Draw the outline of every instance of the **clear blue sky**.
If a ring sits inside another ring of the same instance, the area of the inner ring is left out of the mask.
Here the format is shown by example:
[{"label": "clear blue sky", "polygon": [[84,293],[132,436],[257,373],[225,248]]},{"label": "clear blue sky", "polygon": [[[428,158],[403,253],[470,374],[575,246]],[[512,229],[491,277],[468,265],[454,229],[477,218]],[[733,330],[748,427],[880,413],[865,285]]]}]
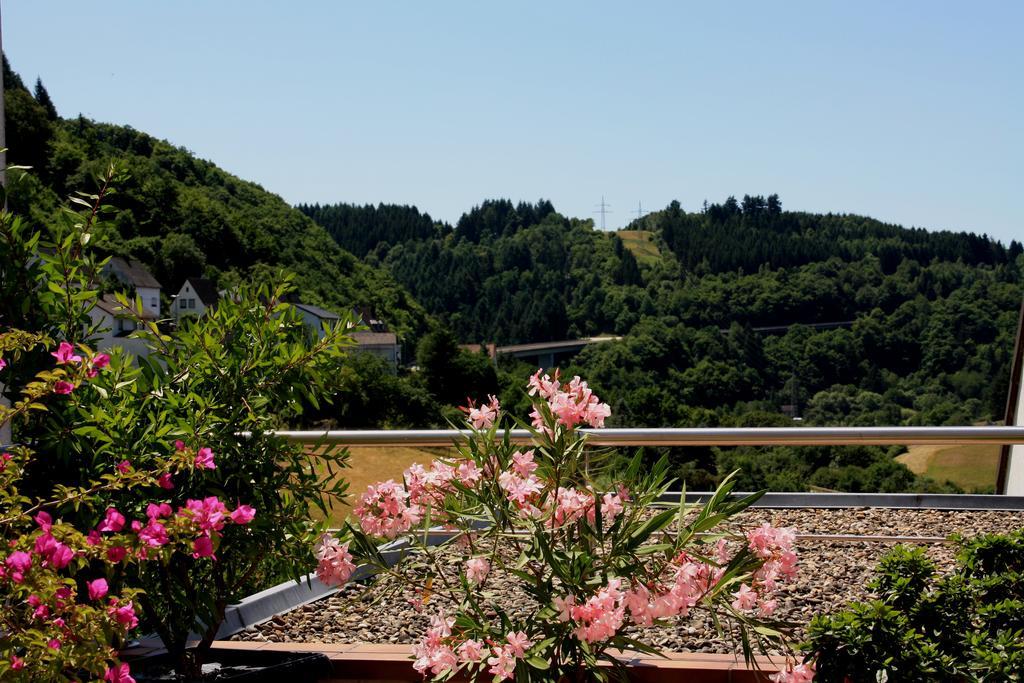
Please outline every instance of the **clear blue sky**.
[{"label": "clear blue sky", "polygon": [[676,197],[688,209],[732,195],[780,193],[785,208],[860,213],[907,225],[984,232],[1004,240],[1024,238],[1024,2],[518,2],[399,2],[109,1],[3,0],[3,48],[26,82],[41,76],[61,113],[126,124],[170,140],[246,179],[254,180],[292,202],[407,202],[449,222],[486,197],[550,198],[565,215],[591,216],[603,194],[612,207],[608,227],[620,226],[637,206],[660,208]]}]

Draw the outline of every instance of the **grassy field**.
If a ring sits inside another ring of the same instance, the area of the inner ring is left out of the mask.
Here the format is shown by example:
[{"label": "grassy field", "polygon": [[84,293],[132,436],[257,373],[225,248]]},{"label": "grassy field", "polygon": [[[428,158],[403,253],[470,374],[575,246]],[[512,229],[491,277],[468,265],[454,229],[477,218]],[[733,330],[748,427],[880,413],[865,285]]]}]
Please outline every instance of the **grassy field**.
[{"label": "grassy field", "polygon": [[897,457],[897,460],[907,466],[913,472],[940,481],[951,480],[968,492],[993,490],[996,482],[1000,450],[998,445],[962,445],[958,446],[910,446],[907,453]]},{"label": "grassy field", "polygon": [[617,231],[617,235],[622,239],[624,244],[633,254],[639,263],[648,263],[657,262],[660,258],[660,253],[657,246],[653,240],[653,233],[649,231],[629,230]]},{"label": "grassy field", "polygon": [[377,448],[350,448],[349,468],[342,470],[341,475],[349,483],[348,494],[348,505],[335,507],[331,512],[330,518],[332,527],[340,526],[359,497],[370,484],[389,479],[400,481],[404,470],[416,462],[427,466],[434,459],[447,453],[447,449],[427,449],[400,447],[381,447]]}]

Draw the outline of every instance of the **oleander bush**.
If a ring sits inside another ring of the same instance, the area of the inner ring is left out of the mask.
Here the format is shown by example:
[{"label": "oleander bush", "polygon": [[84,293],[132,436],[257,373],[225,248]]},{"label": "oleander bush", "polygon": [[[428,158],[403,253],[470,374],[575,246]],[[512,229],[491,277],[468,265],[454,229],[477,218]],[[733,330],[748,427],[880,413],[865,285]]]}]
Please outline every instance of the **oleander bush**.
[{"label": "oleander bush", "polygon": [[1020,681],[1024,675],[1024,529],[1006,535],[988,534],[969,539],[957,538],[960,547],[955,568],[946,575],[938,575],[934,564],[920,548],[896,547],[882,559],[870,587],[880,598],[868,603],[854,603],[840,613],[816,617],[810,624],[805,649],[817,668],[818,680],[857,683],[864,681]]},{"label": "oleander bush", "polygon": [[[329,585],[343,585],[361,563],[398,581],[380,582],[372,589],[383,595],[398,585],[420,607],[442,598],[454,608],[437,610],[413,655],[416,670],[439,681],[460,675],[524,681],[594,680],[625,673],[615,650],[658,651],[626,632],[631,627],[652,628],[701,610],[712,613],[720,627],[736,634],[748,659],[756,649],[786,644],[785,628],[772,620],[776,590],[796,575],[795,531],[764,526],[741,532],[724,524],[760,496],[731,499],[732,481],[728,479],[704,505],[661,502],[662,495],[672,487],[666,459],[645,472],[638,454],[620,477],[607,454],[589,448],[581,426],[602,427],[610,411],[578,376],[567,382],[537,373],[528,384],[533,406],[530,446],[516,446],[509,437],[510,421],[494,397],[480,406],[467,406],[468,440],[457,445],[458,457],[410,467],[401,480],[374,484],[360,497],[347,527],[337,536],[325,535],[315,549],[319,578]],[[522,612],[508,612],[495,598],[493,588],[509,580],[518,581],[531,602]],[[408,544],[399,562],[391,566],[377,547],[381,541],[402,538]],[[802,664],[773,675],[775,681],[809,681],[810,669]],[[444,562],[453,553],[461,570],[446,569]],[[430,544],[437,531],[450,537],[440,545]]]}]

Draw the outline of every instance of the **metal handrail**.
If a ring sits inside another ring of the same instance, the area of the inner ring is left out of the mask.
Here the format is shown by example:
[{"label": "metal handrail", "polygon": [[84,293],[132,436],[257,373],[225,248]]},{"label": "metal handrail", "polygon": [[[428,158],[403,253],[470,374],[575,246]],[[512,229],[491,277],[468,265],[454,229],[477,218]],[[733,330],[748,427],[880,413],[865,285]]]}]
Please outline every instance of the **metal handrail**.
[{"label": "metal handrail", "polygon": [[[582,429],[578,431],[588,435],[588,443],[597,446],[783,446],[860,445],[911,445],[1024,444],[1024,426],[942,426],[938,427],[811,427],[751,428],[628,428]],[[317,431],[278,431],[273,433],[291,441],[307,444],[320,443],[359,447],[402,446],[413,447],[448,447],[457,441],[465,441],[473,434],[471,430],[339,430]],[[529,444],[532,436],[528,430],[518,429],[510,431],[510,440],[517,445]],[[496,438],[502,438],[504,433],[499,431]]]}]

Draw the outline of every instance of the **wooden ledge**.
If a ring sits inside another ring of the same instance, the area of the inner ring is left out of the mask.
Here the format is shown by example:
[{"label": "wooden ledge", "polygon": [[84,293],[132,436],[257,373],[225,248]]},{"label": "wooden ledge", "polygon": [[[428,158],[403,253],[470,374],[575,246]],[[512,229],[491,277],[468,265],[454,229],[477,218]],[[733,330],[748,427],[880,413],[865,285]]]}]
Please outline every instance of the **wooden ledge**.
[{"label": "wooden ledge", "polygon": [[[344,644],[293,642],[282,643],[258,642],[218,641],[213,646],[220,650],[321,652],[331,659],[333,675],[329,683],[388,683],[421,681],[423,677],[412,668],[409,645],[375,644]],[[756,661],[761,670],[749,667],[739,658],[732,655],[693,653],[667,653],[665,658],[629,652],[622,658],[632,666],[631,681],[642,683],[763,683],[768,681],[768,675],[779,670],[785,663],[782,657],[771,659],[759,656]]]}]

